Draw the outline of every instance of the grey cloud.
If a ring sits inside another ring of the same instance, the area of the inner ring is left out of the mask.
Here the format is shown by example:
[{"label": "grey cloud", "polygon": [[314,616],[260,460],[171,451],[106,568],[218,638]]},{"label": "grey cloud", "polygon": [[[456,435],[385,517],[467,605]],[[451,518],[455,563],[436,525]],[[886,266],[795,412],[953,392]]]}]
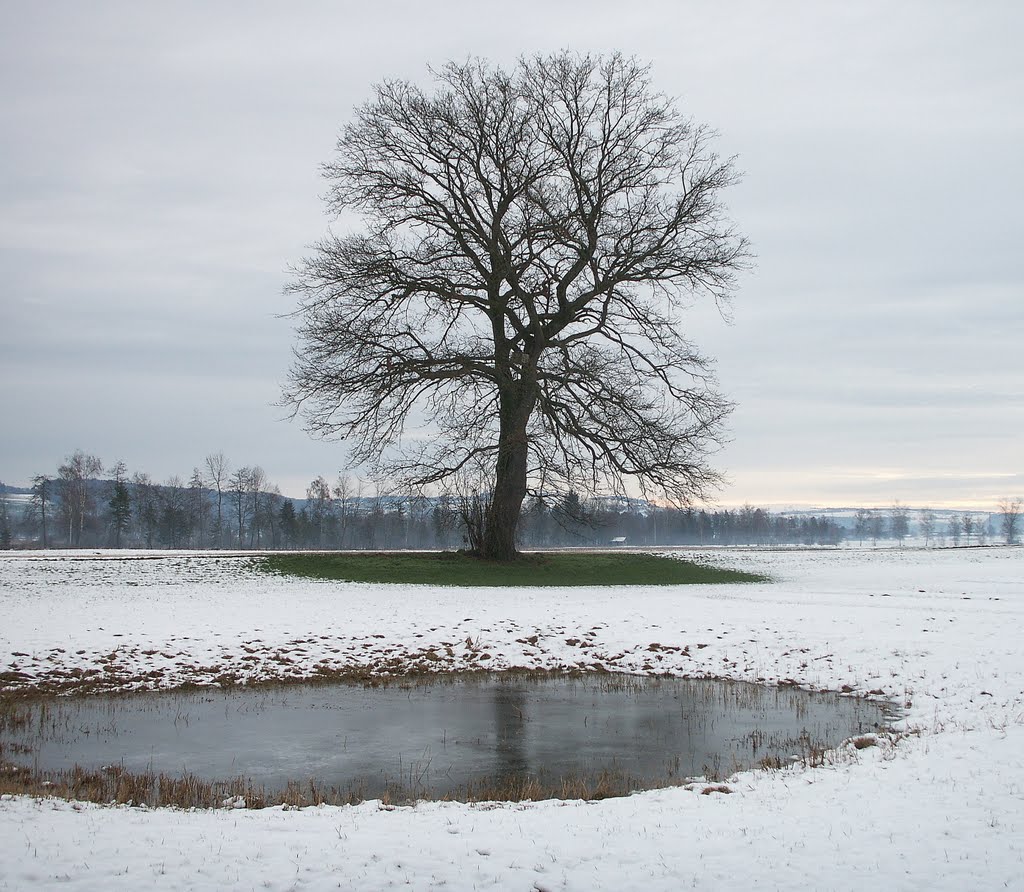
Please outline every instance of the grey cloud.
[{"label": "grey cloud", "polygon": [[18,436],[0,451],[0,478],[21,482],[80,445],[112,459],[121,454],[160,477],[183,472],[218,447],[293,484],[341,466],[343,448],[311,441],[273,405],[290,356],[286,268],[326,229],[318,171],[347,115],[381,77],[426,78],[426,64],[478,54],[505,62],[538,49],[622,50],[652,60],[655,84],[718,130],[720,151],[735,154],[747,177],[728,197],[733,217],[755,244],[757,267],[743,278],[730,327],[700,304],[683,321],[700,347],[717,359],[722,385],[740,403],[721,463],[734,475],[737,498],[783,501],[803,480],[825,500],[898,487],[905,501],[932,488],[960,498],[992,496],[984,481],[855,477],[828,484],[837,467],[933,467],[1020,471],[1024,381],[1024,252],[1018,196],[1024,192],[1024,71],[1018,47],[1024,12],[1016,3],[922,2],[899,3],[637,3],[520,3],[497,32],[477,3],[341,5],[327,2],[261,7],[186,2],[158,8],[132,2],[18,4],[0,38],[0,259],[5,275],[0,303],[0,409],[19,418]]}]

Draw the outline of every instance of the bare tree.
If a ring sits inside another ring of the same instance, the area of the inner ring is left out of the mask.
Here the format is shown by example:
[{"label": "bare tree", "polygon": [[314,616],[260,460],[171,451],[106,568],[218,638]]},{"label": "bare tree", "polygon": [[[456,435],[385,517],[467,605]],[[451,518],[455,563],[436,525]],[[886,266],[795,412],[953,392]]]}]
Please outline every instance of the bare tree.
[{"label": "bare tree", "polygon": [[250,514],[250,501],[248,497],[250,488],[250,470],[246,465],[236,470],[227,481],[229,495],[235,509],[235,518],[237,522],[237,548],[244,548],[244,534],[245,524]]},{"label": "bare tree", "polygon": [[102,470],[102,462],[98,457],[76,450],[58,469],[58,479],[60,494],[60,507],[68,527],[68,544],[76,547],[81,544],[84,528],[93,511],[95,499],[91,487],[91,481],[95,479]]},{"label": "bare tree", "polygon": [[890,529],[892,537],[898,540],[899,545],[902,547],[904,541],[909,534],[909,510],[897,501],[892,506],[890,512]]},{"label": "bare tree", "polygon": [[1024,505],[1024,500],[1018,498],[1014,499],[1006,498],[1000,501],[998,508],[1000,515],[1000,530],[1006,544],[1010,545],[1018,543],[1019,531],[1019,521]]},{"label": "bare tree", "polygon": [[962,532],[963,532],[962,520],[960,516],[956,514],[950,514],[948,521],[948,533],[953,542],[954,546],[959,546]]},{"label": "bare tree", "polygon": [[926,547],[930,547],[936,531],[936,519],[934,511],[927,507],[920,515],[919,520],[919,527],[920,533],[924,539]]},{"label": "bare tree", "polygon": [[859,540],[859,544],[862,545],[865,537],[868,533],[870,521],[870,512],[865,509],[861,508],[856,511],[854,526],[854,534]]},{"label": "bare tree", "polygon": [[331,495],[331,489],[325,478],[321,474],[311,482],[307,488],[306,497],[311,522],[317,530],[317,547],[323,547],[325,543],[325,529],[332,512],[333,505]]},{"label": "bare tree", "polygon": [[451,489],[453,493],[453,506],[463,527],[463,538],[470,551],[476,553],[483,553],[490,506],[491,495],[487,490],[487,474],[483,461],[477,460],[463,466],[451,477]]},{"label": "bare tree", "polygon": [[410,497],[408,502],[409,512],[409,530],[414,533],[414,544],[410,547],[423,547],[426,528],[430,516],[431,506],[431,500],[421,492],[417,492]]},{"label": "bare tree", "polygon": [[225,488],[228,482],[230,470],[230,464],[222,451],[208,455],[205,460],[206,474],[206,480],[217,493],[217,507],[215,540],[217,547],[223,547],[223,497]]},{"label": "bare tree", "polygon": [[262,467],[256,465],[250,470],[248,484],[249,509],[251,517],[249,539],[249,548],[258,547],[260,543],[258,538],[262,531],[263,518],[260,512],[264,504],[260,494],[267,483],[266,475]]},{"label": "bare tree", "polygon": [[968,547],[971,543],[971,538],[975,531],[975,519],[973,515],[967,512],[964,512],[961,521],[961,528]]},{"label": "bare tree", "polygon": [[[325,237],[299,266],[289,289],[299,297],[298,346],[285,398],[315,435],[348,439],[351,460],[410,487],[443,484],[470,462],[485,460],[493,480],[480,552],[491,559],[510,559],[516,555],[516,529],[524,498],[542,476],[585,491],[622,490],[628,480],[680,502],[703,494],[719,482],[705,457],[719,443],[730,404],[717,393],[708,362],[686,338],[679,314],[695,296],[705,295],[722,305],[748,255],[745,241],[725,218],[720,193],[737,178],[732,162],[711,151],[709,130],[682,117],[671,100],[651,89],[647,67],[619,55],[597,58],[566,53],[522,59],[510,72],[477,60],[441,68],[432,95],[407,82],[384,82],[343,131],[336,159],[325,165],[330,211],[361,211],[367,224],[363,234]],[[410,442],[402,436],[413,412],[433,435]]]},{"label": "bare tree", "polygon": [[339,472],[333,491],[336,506],[339,526],[338,547],[344,549],[348,530],[353,509],[352,500],[352,480],[346,475]]},{"label": "bare tree", "polygon": [[872,545],[876,546],[879,539],[883,537],[885,533],[885,518],[881,513],[874,509],[872,509],[869,516],[867,531],[872,541]]}]

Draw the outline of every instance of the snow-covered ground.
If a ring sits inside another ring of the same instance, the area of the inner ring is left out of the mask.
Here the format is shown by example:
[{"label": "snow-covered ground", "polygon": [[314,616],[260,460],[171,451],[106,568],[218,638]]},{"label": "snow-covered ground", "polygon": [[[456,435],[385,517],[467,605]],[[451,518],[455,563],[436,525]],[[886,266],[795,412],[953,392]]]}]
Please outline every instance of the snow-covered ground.
[{"label": "snow-covered ground", "polygon": [[900,727],[918,732],[866,749],[843,748],[825,768],[745,773],[730,779],[731,796],[675,787],[606,801],[493,804],[428,803],[391,809],[378,803],[293,810],[157,811],[9,797],[0,802],[0,889],[379,889],[821,889],[1024,889],[1024,549],[991,549],[690,552],[705,561],[772,574],[772,583],[722,586],[549,589],[468,589],[337,584],[288,580],[259,574],[243,556],[0,553],[0,670],[13,686],[37,681],[62,684],[85,673],[109,686],[164,685],[221,677],[252,678],[361,668],[382,672],[409,660],[433,668],[582,667],[797,682],[807,687],[882,692],[907,708]]}]

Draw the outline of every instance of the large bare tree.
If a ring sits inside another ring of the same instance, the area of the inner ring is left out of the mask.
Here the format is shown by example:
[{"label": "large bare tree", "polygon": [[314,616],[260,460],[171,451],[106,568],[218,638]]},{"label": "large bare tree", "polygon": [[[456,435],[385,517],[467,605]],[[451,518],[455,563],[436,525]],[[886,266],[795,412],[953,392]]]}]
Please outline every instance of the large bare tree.
[{"label": "large bare tree", "polygon": [[720,439],[730,405],[717,392],[708,364],[686,337],[679,314],[696,295],[725,301],[747,254],[746,243],[725,217],[720,193],[737,178],[732,162],[713,153],[709,131],[682,116],[671,99],[652,91],[647,66],[619,55],[604,58],[566,54],[524,58],[510,71],[477,60],[437,70],[433,93],[403,81],[384,82],[341,133],[335,158],[324,166],[329,211],[360,213],[365,227],[353,235],[330,234],[299,264],[289,289],[298,296],[298,345],[284,399],[305,416],[311,434],[348,440],[351,460],[408,485],[441,485],[464,468],[484,463],[493,473],[480,552],[493,560],[513,558],[520,507],[531,487],[572,485],[594,492],[636,480],[644,490],[684,501],[718,483],[705,458]]}]

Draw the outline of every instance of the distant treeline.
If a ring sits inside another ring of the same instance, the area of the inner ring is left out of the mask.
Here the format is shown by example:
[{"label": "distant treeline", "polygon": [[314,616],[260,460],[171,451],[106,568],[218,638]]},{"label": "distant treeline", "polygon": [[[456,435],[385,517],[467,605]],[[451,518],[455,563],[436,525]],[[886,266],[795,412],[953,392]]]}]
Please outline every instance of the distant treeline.
[{"label": "distant treeline", "polygon": [[[186,480],[173,476],[160,485],[140,471],[129,475],[123,462],[116,462],[103,477],[102,461],[78,450],[51,475],[37,475],[23,491],[0,486],[0,547],[87,547],[233,549],[456,549],[467,545],[467,522],[486,502],[486,494],[428,496],[385,493],[351,477],[339,474],[332,486],[322,475],[309,482],[304,499],[285,498],[258,465],[233,468],[222,453],[211,454]],[[910,534],[909,511],[897,505],[887,512],[861,510],[844,518],[819,515],[773,513],[750,505],[736,510],[675,509],[657,506],[644,500],[615,497],[585,498],[571,492],[527,500],[519,529],[522,548],[534,548],[614,544],[648,546],[697,545],[837,545],[847,538],[856,540],[903,539]],[[987,524],[968,514],[940,520],[930,512],[918,512],[921,537],[983,543],[991,533]]]}]

